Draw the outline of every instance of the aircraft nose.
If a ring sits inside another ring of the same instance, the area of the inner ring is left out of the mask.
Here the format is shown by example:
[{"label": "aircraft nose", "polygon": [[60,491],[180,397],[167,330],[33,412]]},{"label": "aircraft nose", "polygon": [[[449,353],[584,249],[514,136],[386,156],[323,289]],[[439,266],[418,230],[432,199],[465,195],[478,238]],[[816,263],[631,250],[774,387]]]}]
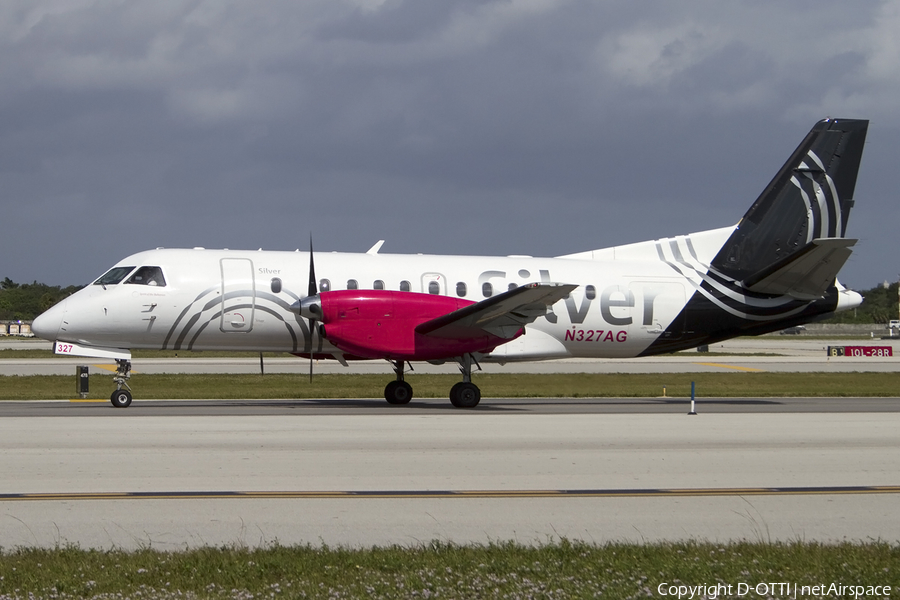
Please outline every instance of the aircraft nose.
[{"label": "aircraft nose", "polygon": [[36,317],[32,324],[32,331],[36,336],[49,341],[56,341],[66,309],[67,300],[62,301]]}]

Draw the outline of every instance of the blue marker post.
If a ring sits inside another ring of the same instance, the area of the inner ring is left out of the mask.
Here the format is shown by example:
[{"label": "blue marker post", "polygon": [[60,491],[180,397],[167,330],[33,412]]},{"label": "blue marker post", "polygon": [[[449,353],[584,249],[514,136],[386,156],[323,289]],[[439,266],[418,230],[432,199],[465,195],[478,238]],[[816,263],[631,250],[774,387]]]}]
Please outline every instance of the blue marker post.
[{"label": "blue marker post", "polygon": [[693,380],[691,383],[691,406],[690,411],[687,415],[697,415],[695,408],[695,383]]}]

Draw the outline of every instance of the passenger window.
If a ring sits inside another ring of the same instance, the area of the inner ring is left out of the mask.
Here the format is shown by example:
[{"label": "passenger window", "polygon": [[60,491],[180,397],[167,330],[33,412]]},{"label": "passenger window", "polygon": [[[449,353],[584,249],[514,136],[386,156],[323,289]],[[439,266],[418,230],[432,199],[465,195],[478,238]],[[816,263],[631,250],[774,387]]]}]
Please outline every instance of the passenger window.
[{"label": "passenger window", "polygon": [[358,284],[357,280],[353,279],[349,279],[347,283],[347,289],[350,290],[357,290],[358,288]]},{"label": "passenger window", "polygon": [[277,294],[281,292],[282,288],[282,280],[276,277],[271,280],[270,284],[270,288],[272,292]]},{"label": "passenger window", "polygon": [[319,283],[319,292],[326,292],[330,291],[331,285],[330,280],[328,279],[321,279]]},{"label": "passenger window", "polygon": [[517,288],[519,286],[515,283],[510,283],[508,286],[508,291],[511,291]]},{"label": "passenger window", "polygon": [[456,286],[456,292],[457,296],[461,297],[465,297],[467,293],[467,287],[465,283],[463,282],[458,282]]},{"label": "passenger window", "polygon": [[160,268],[155,266],[146,266],[138,269],[126,282],[126,284],[131,284],[163,287],[167,284]]},{"label": "passenger window", "polygon": [[405,280],[404,280],[400,282],[400,291],[407,292],[411,291],[411,285],[409,281]]},{"label": "passenger window", "polygon": [[428,285],[428,293],[431,294],[435,294],[435,295],[440,293],[440,286],[438,282],[436,281],[430,281]]},{"label": "passenger window", "polygon": [[492,284],[489,282],[485,282],[482,287],[482,292],[484,297],[487,298],[492,296],[493,292]]},{"label": "passenger window", "polygon": [[384,281],[382,280],[375,280],[373,285],[373,289],[378,290],[384,290]]},{"label": "passenger window", "polygon": [[585,295],[588,300],[592,300],[596,298],[596,293],[595,286],[591,285],[587,285],[585,288]]},{"label": "passenger window", "polygon": [[114,267],[94,282],[94,285],[114,285],[120,283],[134,268],[134,266],[128,266],[124,267]]}]

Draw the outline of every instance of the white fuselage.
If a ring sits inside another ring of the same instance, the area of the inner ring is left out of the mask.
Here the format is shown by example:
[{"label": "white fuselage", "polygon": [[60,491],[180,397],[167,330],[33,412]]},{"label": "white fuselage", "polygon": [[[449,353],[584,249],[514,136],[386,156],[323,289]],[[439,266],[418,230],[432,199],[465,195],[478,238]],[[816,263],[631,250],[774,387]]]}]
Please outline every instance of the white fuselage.
[{"label": "white fuselage", "polygon": [[[695,274],[703,270],[734,229],[730,227],[681,237],[654,241],[554,258],[323,253],[315,254],[319,291],[383,289],[438,294],[476,302],[533,281],[578,284],[568,297],[557,302],[548,313],[526,327],[526,334],[496,348],[487,358],[498,362],[573,357],[634,357],[644,351],[677,316],[700,283]],[[160,267],[164,282],[127,282],[89,285],[40,317],[36,324],[44,336],[85,346],[122,349],[239,350],[325,354],[340,358],[342,353],[313,331],[296,310],[296,303],[307,294],[310,253],[301,252],[159,249],[135,254],[119,262],[116,267]],[[697,266],[693,276],[671,266],[677,255],[682,264],[686,255]]]}]

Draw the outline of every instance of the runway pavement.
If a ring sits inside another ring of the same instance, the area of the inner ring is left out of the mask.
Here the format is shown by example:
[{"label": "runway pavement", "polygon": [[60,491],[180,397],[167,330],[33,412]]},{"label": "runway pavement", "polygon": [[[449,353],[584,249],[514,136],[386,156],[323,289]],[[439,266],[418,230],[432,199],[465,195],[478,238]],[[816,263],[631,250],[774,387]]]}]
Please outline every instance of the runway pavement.
[{"label": "runway pavement", "polygon": [[[460,414],[460,409],[455,408],[444,398],[418,399],[401,406],[388,405],[383,398],[337,399],[155,400],[138,399],[127,409],[116,409],[105,399],[54,401],[0,401],[0,419],[15,417],[40,417],[91,418],[108,416],[116,418],[222,416],[245,417],[268,416],[368,416],[435,414]],[[483,399],[473,413],[516,415],[635,414],[688,414],[691,399],[663,397],[643,398],[490,398]],[[695,404],[695,412],[705,414],[734,414],[745,413],[768,414],[792,413],[900,413],[900,397],[886,398],[861,397],[823,398],[715,398],[699,396]]]},{"label": "runway pavement", "polygon": [[295,543],[363,546],[426,543],[433,539],[460,543],[508,540],[538,544],[563,537],[600,543],[613,540],[650,541],[681,539],[732,540],[900,540],[898,469],[900,416],[899,412],[789,413],[613,414],[521,412],[436,412],[396,415],[389,410],[374,414],[213,415],[124,417],[134,411],[90,418],[5,416],[0,421],[0,545],[7,547],[76,543],[83,546],[175,549],[201,545]]},{"label": "runway pavement", "polygon": [[[425,544],[433,539],[460,543],[508,540],[537,544],[565,537],[589,542],[683,540],[900,540],[900,409],[900,399],[700,399],[697,416],[688,416],[684,399],[485,399],[478,410],[460,412],[443,400],[419,400],[409,407],[389,407],[381,400],[240,401],[137,401],[129,410],[115,410],[108,403],[0,402],[0,547],[78,545],[89,547],[180,549],[205,545],[262,545],[276,542],[361,546]],[[695,368],[694,362],[722,362],[716,369],[794,364],[849,366],[854,362],[827,361],[813,341],[784,340],[793,345],[788,357],[736,356],[670,360],[652,368]],[[896,369],[893,359],[882,359],[851,370]]]},{"label": "runway pavement", "polygon": [[[610,540],[728,539],[775,540],[900,540],[897,500],[900,413],[783,414],[751,413],[687,415],[681,414],[395,414],[376,415],[212,416],[72,419],[65,417],[7,417],[0,420],[2,438],[0,540],[4,547],[77,543],[83,546],[174,549],[197,545],[299,543],[359,546],[426,543],[433,539],[463,543],[510,539],[537,544],[562,537],[600,543]],[[219,494],[208,492],[254,492],[248,496]],[[51,498],[20,495],[55,494]]]}]

